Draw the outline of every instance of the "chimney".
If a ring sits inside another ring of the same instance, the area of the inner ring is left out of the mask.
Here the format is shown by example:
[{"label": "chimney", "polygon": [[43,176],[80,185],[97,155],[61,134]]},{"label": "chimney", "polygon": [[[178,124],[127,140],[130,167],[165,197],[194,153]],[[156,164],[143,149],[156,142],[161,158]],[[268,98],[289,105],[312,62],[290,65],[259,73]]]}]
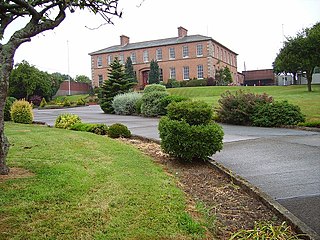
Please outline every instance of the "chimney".
[{"label": "chimney", "polygon": [[121,46],[125,46],[125,45],[129,44],[129,37],[125,36],[126,35],[121,35],[120,38],[120,42]]},{"label": "chimney", "polygon": [[187,34],[188,30],[182,27],[178,27],[178,36],[179,38],[183,38],[183,37],[187,36]]}]

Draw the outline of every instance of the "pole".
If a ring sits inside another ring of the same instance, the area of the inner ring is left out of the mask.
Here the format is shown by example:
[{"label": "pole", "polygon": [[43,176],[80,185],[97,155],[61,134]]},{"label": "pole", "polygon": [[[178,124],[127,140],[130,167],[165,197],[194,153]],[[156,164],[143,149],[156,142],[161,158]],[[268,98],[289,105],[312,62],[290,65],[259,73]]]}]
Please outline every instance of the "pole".
[{"label": "pole", "polygon": [[70,66],[69,59],[70,61],[69,54],[69,42],[67,39],[67,53],[68,69],[68,94],[70,97],[71,93],[71,86],[70,71]]}]

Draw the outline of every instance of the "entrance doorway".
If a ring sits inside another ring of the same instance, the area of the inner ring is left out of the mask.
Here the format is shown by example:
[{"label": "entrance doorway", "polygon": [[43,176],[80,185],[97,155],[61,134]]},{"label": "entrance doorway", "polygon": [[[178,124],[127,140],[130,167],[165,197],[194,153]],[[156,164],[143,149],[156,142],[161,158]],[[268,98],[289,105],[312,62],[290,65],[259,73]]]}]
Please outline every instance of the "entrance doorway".
[{"label": "entrance doorway", "polygon": [[142,73],[143,87],[149,83],[149,74],[150,70],[145,70],[147,71],[143,71]]}]

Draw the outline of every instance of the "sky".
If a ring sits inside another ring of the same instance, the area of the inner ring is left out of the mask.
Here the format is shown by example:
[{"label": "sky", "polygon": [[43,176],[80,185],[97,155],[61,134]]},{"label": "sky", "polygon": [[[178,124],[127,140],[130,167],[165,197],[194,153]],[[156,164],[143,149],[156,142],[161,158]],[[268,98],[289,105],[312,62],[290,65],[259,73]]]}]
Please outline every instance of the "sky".
[{"label": "sky", "polygon": [[[177,0],[119,0],[119,10],[123,11],[122,18],[112,17],[114,25],[104,24],[106,22],[99,16],[82,10],[74,13],[68,13],[66,18],[60,26],[53,30],[47,31],[34,37],[31,42],[25,43],[17,50],[15,57],[15,64],[25,60],[43,71],[64,73],[74,77],[78,75],[85,75],[91,78],[91,61],[89,53],[111,46],[120,44],[120,34],[130,37],[130,43],[174,37],[178,35],[177,27],[182,26],[188,30],[188,35],[200,34],[211,37],[238,54],[238,71],[272,68],[272,64],[286,37],[295,35],[304,28],[311,27],[320,20],[320,0],[199,0],[195,1]],[[2,44],[6,41],[11,33],[25,25],[25,19],[14,22],[6,34]]]}]

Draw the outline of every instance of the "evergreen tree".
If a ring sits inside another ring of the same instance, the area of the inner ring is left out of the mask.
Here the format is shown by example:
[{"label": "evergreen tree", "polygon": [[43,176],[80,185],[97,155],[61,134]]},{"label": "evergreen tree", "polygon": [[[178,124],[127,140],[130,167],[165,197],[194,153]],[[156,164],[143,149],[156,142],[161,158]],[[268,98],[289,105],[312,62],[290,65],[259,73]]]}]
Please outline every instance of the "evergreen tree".
[{"label": "evergreen tree", "polygon": [[160,82],[159,78],[160,74],[159,70],[159,66],[157,62],[157,61],[152,60],[150,63],[149,81],[149,84],[159,84]]},{"label": "evergreen tree", "polygon": [[105,80],[101,88],[99,96],[99,100],[101,109],[106,113],[112,113],[115,111],[112,107],[112,103],[113,99],[116,95],[128,92],[129,90],[135,83],[131,82],[125,77],[125,73],[123,67],[123,66],[117,58],[111,63],[109,70],[108,68],[108,71],[109,75],[107,80]]},{"label": "evergreen tree", "polygon": [[133,68],[132,61],[130,57],[128,57],[125,64],[125,75],[127,79],[131,82],[137,83],[137,79]]},{"label": "evergreen tree", "polygon": [[226,66],[225,68],[217,70],[215,78],[216,78],[216,85],[221,86],[225,86],[229,84],[230,83],[232,83],[233,79],[232,81],[232,76],[229,68]]},{"label": "evergreen tree", "polygon": [[224,79],[225,77],[224,81],[227,86],[228,84],[233,82],[232,77],[232,75],[230,69],[226,66],[223,71]]}]

